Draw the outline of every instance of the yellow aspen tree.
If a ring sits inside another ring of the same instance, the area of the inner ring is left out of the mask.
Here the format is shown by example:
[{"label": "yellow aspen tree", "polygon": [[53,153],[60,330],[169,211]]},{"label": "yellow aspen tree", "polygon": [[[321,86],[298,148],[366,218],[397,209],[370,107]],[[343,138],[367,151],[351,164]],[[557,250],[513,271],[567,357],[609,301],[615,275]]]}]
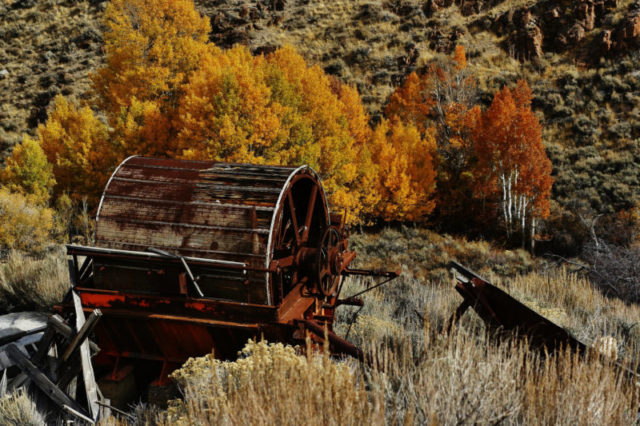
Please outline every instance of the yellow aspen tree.
[{"label": "yellow aspen tree", "polygon": [[264,75],[263,56],[252,56],[246,47],[237,46],[232,49],[206,55],[200,69],[194,73],[185,91],[177,116],[180,130],[177,141],[177,156],[195,159],[213,159],[238,162],[264,163],[267,152],[278,135],[280,125],[279,106],[272,103],[270,90],[265,81]]},{"label": "yellow aspen tree", "polygon": [[373,160],[378,168],[378,186],[377,191],[380,195],[380,200],[374,212],[385,221],[410,221],[414,222],[425,221],[436,205],[433,197],[436,173],[433,163],[432,153],[435,149],[435,142],[432,131],[422,138],[417,127],[410,123],[406,124],[399,120],[383,120],[374,131],[372,139]]},{"label": "yellow aspen tree", "polygon": [[[371,165],[366,163],[370,157],[365,146],[366,131],[362,127],[363,120],[369,121],[363,108],[350,109],[356,103],[361,103],[357,93],[327,76],[319,66],[309,66],[299,54],[291,47],[284,47],[271,54],[266,60],[278,67],[291,92],[300,94],[299,98],[293,96],[294,104],[288,100],[281,101],[286,105],[295,105],[294,123],[301,123],[300,128],[307,130],[301,134],[311,139],[306,141],[300,138],[287,141],[283,150],[291,155],[287,162],[295,162],[301,160],[313,166],[322,174],[326,189],[335,208],[346,212],[348,223],[356,223],[367,208],[367,197],[362,195],[368,190],[360,184],[366,184],[364,176],[370,171]],[[310,151],[306,146],[313,147]]]},{"label": "yellow aspen tree", "polygon": [[9,190],[23,194],[31,197],[32,201],[42,205],[48,204],[52,190],[56,182],[53,173],[53,169],[39,143],[35,140],[28,136],[24,136],[22,142],[14,147],[10,156],[5,159],[5,167],[0,174],[0,178],[2,182]]},{"label": "yellow aspen tree", "polygon": [[210,30],[209,20],[197,12],[191,0],[112,0],[106,8],[104,17],[105,65],[91,76],[99,107],[107,116],[116,138],[120,139],[123,150],[121,157],[137,153],[152,155],[166,155],[177,132],[173,128],[171,124],[184,87],[193,72],[199,69],[203,55],[216,47],[207,43]]},{"label": "yellow aspen tree", "polygon": [[459,223],[476,217],[472,186],[473,182],[473,146],[472,135],[481,110],[476,104],[476,82],[468,67],[464,46],[457,46],[451,57],[441,58],[431,63],[427,72],[422,75],[410,74],[403,85],[396,90],[386,108],[387,118],[398,117],[401,121],[414,124],[424,136],[427,131],[435,129],[435,138],[437,147],[434,158],[437,170],[437,206],[435,214],[440,222],[446,227],[448,223]]},{"label": "yellow aspen tree", "polygon": [[180,129],[175,155],[185,158],[198,159],[211,158],[223,161],[248,162],[287,165],[309,164],[321,173],[326,190],[335,208],[346,212],[348,222],[355,223],[364,214],[370,211],[376,196],[373,187],[371,156],[367,147],[370,131],[368,119],[356,90],[328,77],[320,67],[307,65],[303,58],[290,47],[283,48],[266,57],[252,55],[246,47],[237,46],[232,49],[205,54],[201,68],[192,75],[189,83],[185,86],[175,123]]},{"label": "yellow aspen tree", "polygon": [[38,136],[41,147],[53,167],[53,172],[57,183],[55,187],[55,193],[68,192],[73,198],[80,200],[86,196],[95,201],[100,195],[116,161],[113,147],[109,143],[107,128],[105,124],[100,121],[89,107],[79,108],[60,95],[55,98],[54,107],[46,123],[38,128]]}]

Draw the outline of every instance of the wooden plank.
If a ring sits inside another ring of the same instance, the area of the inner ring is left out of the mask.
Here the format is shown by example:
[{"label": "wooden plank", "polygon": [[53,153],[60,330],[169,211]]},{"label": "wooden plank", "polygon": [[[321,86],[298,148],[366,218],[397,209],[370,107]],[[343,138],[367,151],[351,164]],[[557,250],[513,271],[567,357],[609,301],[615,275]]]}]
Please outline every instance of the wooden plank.
[{"label": "wooden plank", "polygon": [[11,358],[22,371],[26,373],[29,377],[44,394],[62,408],[65,404],[81,414],[85,411],[78,403],[70,398],[66,393],[61,390],[41,371],[25,356],[15,344],[10,344],[6,350]]},{"label": "wooden plank", "polygon": [[[90,417],[95,419],[99,412],[97,389],[97,385],[90,357],[90,349],[88,341],[85,339],[80,346],[80,356],[82,368],[82,373]],[[76,329],[81,330],[85,322],[85,319],[80,298],[78,294],[73,290],[71,291],[76,319]]]},{"label": "wooden plank", "polygon": [[54,321],[56,320],[63,321],[58,315],[52,315],[49,320],[49,324],[42,338],[38,343],[38,348],[37,352],[33,356],[32,360],[35,364],[39,364],[42,359],[46,356],[54,339],[56,333],[55,329],[51,324],[52,318],[57,317]]},{"label": "wooden plank", "polygon": [[[198,250],[208,250],[250,254],[254,254],[254,242],[252,230],[233,231],[227,230],[190,228],[186,229],[169,224],[163,224],[135,223],[115,221],[111,218],[101,218],[98,225],[100,231],[97,237],[97,242],[103,247],[109,247],[103,241],[118,241],[143,247],[154,247],[159,248],[168,247],[174,250],[178,247],[181,251]],[[268,233],[258,233],[258,252],[266,255]]]},{"label": "wooden plank", "polygon": [[77,349],[80,345],[84,343],[102,315],[101,311],[99,309],[95,309],[89,316],[69,345],[63,354],[62,358],[62,362],[66,362]]},{"label": "wooden plank", "polygon": [[[59,372],[59,376],[57,382],[57,386],[62,389],[68,388],[72,382],[76,379],[81,372],[81,363],[78,356],[75,356],[71,359],[74,361],[60,368]],[[69,391],[69,395],[72,396],[77,397],[77,393],[76,389],[78,381],[76,380],[74,387],[73,392]]]},{"label": "wooden plank", "polygon": [[2,379],[0,379],[0,398],[2,398],[6,395],[7,387],[7,371],[5,368],[2,373]]},{"label": "wooden plank", "polygon": [[62,407],[64,411],[65,411],[73,416],[82,420],[90,424],[94,425],[95,421],[89,417],[88,417],[82,413],[75,410],[67,405],[63,405]]},{"label": "wooden plank", "polygon": [[[31,360],[35,365],[39,365],[48,353],[54,340],[56,331],[54,326],[52,324],[56,322],[64,323],[61,317],[57,314],[49,317],[47,328],[42,338],[38,343],[38,349]],[[24,385],[28,378],[24,372],[20,372],[17,376],[13,378],[10,385],[10,389],[16,389]]]},{"label": "wooden plank", "polygon": [[15,342],[19,338],[31,334],[43,331],[47,323],[47,314],[36,312],[19,312],[2,315],[0,315],[0,347],[2,344]]},{"label": "wooden plank", "polygon": [[76,271],[75,262],[69,258],[68,262],[68,266],[69,280],[72,287],[76,286]]},{"label": "wooden plank", "polygon": [[[221,227],[234,228],[260,228],[269,230],[273,213],[273,208],[255,209],[255,206],[236,205],[232,206],[219,203],[201,204],[188,204],[184,202],[168,202],[164,200],[147,200],[143,203],[135,199],[110,198],[108,203],[104,204],[100,213],[100,220],[109,217],[116,217],[122,220],[150,220],[177,223],[184,222],[194,225],[209,225],[214,224]],[[256,210],[256,220],[254,225],[247,216],[247,211]]]},{"label": "wooden plank", "polygon": [[[60,334],[68,340],[72,338],[74,333],[72,329],[64,322],[60,316],[56,314],[51,317],[50,322],[51,326]],[[98,345],[91,341],[89,341],[90,349],[91,347],[92,352],[96,353],[100,351],[100,349]]]}]

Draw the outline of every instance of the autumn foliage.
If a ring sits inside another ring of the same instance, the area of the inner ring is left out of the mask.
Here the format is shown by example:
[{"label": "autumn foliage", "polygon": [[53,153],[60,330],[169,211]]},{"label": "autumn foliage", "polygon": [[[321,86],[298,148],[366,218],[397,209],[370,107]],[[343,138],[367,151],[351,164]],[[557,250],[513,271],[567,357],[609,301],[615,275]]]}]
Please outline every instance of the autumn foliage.
[{"label": "autumn foliage", "polygon": [[52,166],[57,183],[56,189],[58,194],[68,190],[75,198],[80,199],[88,195],[100,194],[106,182],[117,155],[110,142],[107,126],[97,118],[93,111],[87,106],[81,108],[61,96],[58,96],[46,125],[39,127],[37,131],[40,145]]},{"label": "autumn foliage", "polygon": [[211,29],[207,18],[200,15],[195,9],[191,0],[112,0],[107,6],[104,17],[106,64],[91,76],[97,99],[96,106],[105,113],[108,122],[113,128],[120,150],[128,154],[166,155],[174,141],[177,131],[173,122],[183,91],[184,85],[188,83],[191,74],[200,68],[203,55],[214,47],[208,43],[208,35]]},{"label": "autumn foliage", "polygon": [[[493,105],[483,114],[476,102],[476,84],[467,64],[464,48],[458,46],[452,56],[433,62],[423,76],[412,72],[391,97],[383,118],[373,129],[357,90],[328,75],[321,68],[308,64],[293,48],[285,46],[268,55],[253,55],[244,45],[222,50],[208,41],[210,22],[196,11],[191,0],[111,0],[104,15],[105,65],[92,75],[93,97],[83,106],[61,96],[57,97],[46,123],[37,129],[37,142],[27,137],[8,159],[1,180],[13,190],[31,195],[46,203],[49,195],[68,194],[77,201],[87,197],[94,206],[113,168],[128,155],[141,155],[280,165],[308,164],[320,172],[333,209],[345,212],[348,224],[382,221],[424,222],[435,213],[438,218],[469,218],[472,203],[497,197],[501,179],[513,178],[512,195],[527,205],[518,207],[529,217],[545,217],[550,183],[538,124],[530,110],[530,94],[524,86],[498,93]],[[500,140],[494,139],[495,126],[499,127]]]},{"label": "autumn foliage", "polygon": [[0,178],[7,188],[11,191],[16,192],[29,197],[37,204],[46,205],[50,198],[52,189],[56,182],[53,173],[53,167],[49,162],[39,142],[25,135],[22,142],[14,147],[10,156],[6,159],[5,167],[0,174]]},{"label": "autumn foliage", "polygon": [[478,165],[477,193],[482,197],[500,200],[500,207],[508,235],[517,230],[523,233],[527,230],[535,234],[536,220],[549,216],[549,202],[552,183],[551,172],[551,162],[547,157],[542,141],[542,130],[539,121],[531,110],[532,93],[525,80],[520,80],[513,90],[505,87],[495,95],[492,104],[482,115],[476,128],[474,136]]},{"label": "autumn foliage", "polygon": [[403,85],[392,95],[385,111],[387,115],[415,125],[423,136],[431,132],[435,138],[434,164],[437,170],[437,191],[435,195],[437,204],[437,214],[442,222],[464,220],[469,217],[469,211],[473,203],[472,190],[473,132],[481,109],[476,104],[476,88],[475,81],[467,66],[465,51],[462,46],[457,46],[452,56],[439,59],[429,66],[427,72],[419,76],[415,73],[410,74]]},{"label": "autumn foliage", "polygon": [[534,235],[537,220],[548,216],[551,185],[551,165],[542,144],[540,124],[531,109],[532,93],[525,81],[520,81],[514,89],[505,88],[496,94],[490,107],[483,113],[477,104],[475,79],[468,69],[464,47],[458,46],[452,56],[432,63],[426,73],[419,77],[416,73],[410,74],[403,85],[393,94],[386,109],[386,114],[416,127],[423,136],[435,134],[434,162],[437,168],[436,185],[437,220],[454,224],[459,228],[462,221],[492,220],[492,211],[499,211],[508,236],[517,231],[523,236],[526,230]]},{"label": "autumn foliage", "polygon": [[385,220],[396,220],[417,222],[425,220],[435,207],[433,196],[435,188],[435,172],[432,155],[435,149],[435,140],[431,133],[422,136],[414,124],[410,123],[406,124],[398,120],[389,121],[384,120],[375,130],[372,140],[372,145],[374,153],[373,162],[378,165],[377,188],[384,202],[376,205],[375,215]]}]

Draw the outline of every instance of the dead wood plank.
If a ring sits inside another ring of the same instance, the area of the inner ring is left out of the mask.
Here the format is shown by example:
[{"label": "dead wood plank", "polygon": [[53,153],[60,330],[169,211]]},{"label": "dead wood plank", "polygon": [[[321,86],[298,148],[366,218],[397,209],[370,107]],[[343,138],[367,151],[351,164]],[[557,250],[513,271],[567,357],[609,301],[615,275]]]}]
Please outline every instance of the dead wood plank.
[{"label": "dead wood plank", "polygon": [[52,344],[54,340],[56,331],[54,327],[52,326],[52,322],[58,321],[62,322],[62,319],[57,315],[52,315],[48,320],[48,326],[42,338],[38,344],[38,349],[36,353],[32,358],[32,362],[37,365],[41,362],[48,353]]},{"label": "dead wood plank", "polygon": [[82,420],[94,426],[95,422],[95,421],[89,417],[78,411],[66,405],[63,405],[63,410],[67,412],[73,416]]},{"label": "dead wood plank", "polygon": [[68,263],[68,267],[69,279],[72,287],[76,286],[76,265],[74,261],[70,259],[69,259],[67,263]]},{"label": "dead wood plank", "polygon": [[0,346],[16,341],[22,338],[27,336],[45,331],[47,325],[35,328],[29,330],[21,331],[11,335],[0,337]]},{"label": "dead wood plank", "polygon": [[74,337],[69,345],[63,354],[62,359],[63,363],[67,361],[71,356],[78,348],[82,344],[83,344],[93,330],[102,315],[101,311],[98,309],[94,309],[94,311],[90,314],[88,319],[84,323],[78,332]]},{"label": "dead wood plank", "polygon": [[[51,348],[56,333],[60,334],[67,340],[71,339],[74,333],[72,329],[64,321],[59,315],[55,314],[50,316],[48,320],[48,327],[44,335],[38,344],[38,349],[31,359],[34,365],[39,365],[45,358]],[[10,381],[9,390],[14,390],[24,385],[28,381],[28,377],[25,373],[21,372]],[[89,342],[91,349],[94,353],[99,351],[99,347],[93,342]]]},{"label": "dead wood plank", "polygon": [[5,369],[2,374],[2,378],[0,381],[0,398],[2,398],[6,395],[7,387],[7,370]]},{"label": "dead wood plank", "polygon": [[[80,355],[84,385],[87,399],[90,417],[96,419],[100,408],[98,404],[97,384],[95,378],[90,356],[90,349],[88,341],[85,339],[80,346]],[[85,319],[80,297],[76,292],[71,290],[76,319],[76,329],[81,330],[85,324]]]},{"label": "dead wood plank", "polygon": [[[56,384],[59,388],[64,389],[72,383],[82,371],[82,367],[78,357],[75,356],[72,358],[73,362],[66,365],[59,370],[59,376]],[[73,395],[73,393],[69,391],[69,395]]]},{"label": "dead wood plank", "polygon": [[[65,323],[62,318],[57,315],[53,315],[54,319],[52,321],[50,318],[50,324],[54,327],[56,331],[68,340],[72,338],[74,334],[72,328]],[[92,352],[96,353],[100,351],[100,349],[98,345],[92,341],[89,341],[90,349],[91,347]]]},{"label": "dead wood plank", "polygon": [[66,393],[61,390],[41,371],[25,356],[15,344],[10,344],[7,348],[7,352],[11,358],[22,371],[28,375],[31,380],[35,383],[38,388],[62,409],[65,404],[81,414],[85,411],[78,403],[70,398]]}]

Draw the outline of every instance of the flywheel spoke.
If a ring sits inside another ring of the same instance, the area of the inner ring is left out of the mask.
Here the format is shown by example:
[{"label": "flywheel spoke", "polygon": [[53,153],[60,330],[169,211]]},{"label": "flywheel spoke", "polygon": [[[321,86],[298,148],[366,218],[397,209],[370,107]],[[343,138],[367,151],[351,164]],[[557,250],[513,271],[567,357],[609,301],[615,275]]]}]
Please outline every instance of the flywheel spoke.
[{"label": "flywheel spoke", "polygon": [[317,186],[313,186],[309,199],[309,204],[308,202],[307,208],[304,226],[304,229],[302,237],[302,242],[305,243],[307,242],[309,235],[310,228],[316,201],[317,198],[318,188]]}]

